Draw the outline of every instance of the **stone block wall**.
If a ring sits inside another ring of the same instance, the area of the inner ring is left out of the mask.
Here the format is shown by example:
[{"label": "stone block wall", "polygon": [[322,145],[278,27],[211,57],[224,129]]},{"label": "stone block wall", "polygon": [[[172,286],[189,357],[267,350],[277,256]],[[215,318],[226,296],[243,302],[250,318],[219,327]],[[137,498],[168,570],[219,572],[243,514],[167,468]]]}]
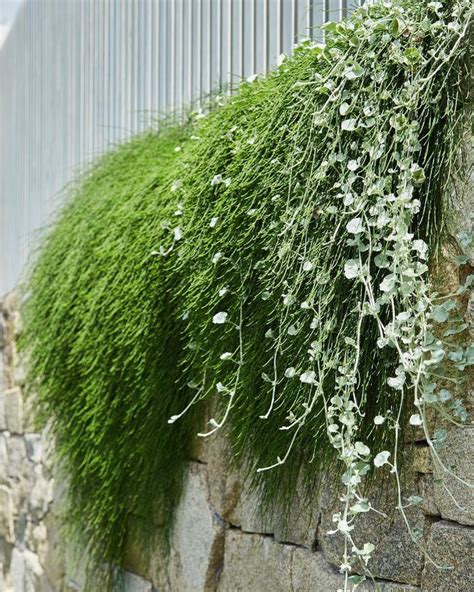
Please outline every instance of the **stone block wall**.
[{"label": "stone block wall", "polygon": [[[313,504],[302,504],[296,486],[289,524],[277,511],[271,520],[259,517],[257,501],[238,474],[229,468],[229,455],[224,434],[211,440],[197,442],[194,457],[190,464],[171,542],[171,552],[167,557],[158,549],[130,547],[124,588],[129,592],[334,592],[343,585],[336,567],[341,551],[340,540],[328,534],[337,498],[336,493],[322,486]],[[55,592],[84,590],[80,569],[74,567],[59,528],[61,521],[68,522],[59,504],[62,483],[55,483],[51,460],[51,443],[47,431],[37,432],[31,417],[30,406],[22,391],[23,375],[16,348],[16,339],[21,329],[15,297],[9,296],[1,303],[0,408],[0,592]],[[412,525],[420,529],[430,559],[414,545],[398,513],[385,520],[375,514],[366,515],[355,536],[376,544],[376,552],[368,564],[375,580],[364,584],[357,590],[389,592],[469,592],[474,589],[474,500],[471,492],[460,484],[443,481],[433,468],[428,447],[422,440],[406,443],[414,449],[407,477],[406,494],[423,496],[423,503],[410,509]],[[473,429],[454,428],[442,453],[445,461],[467,480],[474,481]],[[383,509],[389,501],[381,493],[377,508]],[[445,484],[455,491],[457,502],[446,492]],[[433,563],[445,567],[440,571]]]}]

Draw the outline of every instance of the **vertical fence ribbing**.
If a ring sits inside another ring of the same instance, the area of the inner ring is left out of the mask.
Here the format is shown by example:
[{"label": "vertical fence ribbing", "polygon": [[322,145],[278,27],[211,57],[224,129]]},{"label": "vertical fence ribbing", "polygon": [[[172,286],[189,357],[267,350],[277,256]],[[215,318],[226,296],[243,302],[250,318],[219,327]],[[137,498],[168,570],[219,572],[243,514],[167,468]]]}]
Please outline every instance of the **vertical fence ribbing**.
[{"label": "vertical fence ribbing", "polygon": [[124,3],[101,0],[48,1],[26,0],[0,53],[0,172],[1,236],[0,295],[13,288],[41,227],[48,223],[57,204],[57,193],[84,164],[114,143],[149,124],[151,112],[161,113],[174,108],[182,112],[191,101],[202,100],[214,88],[227,83],[233,87],[242,77],[271,67],[280,52],[289,50],[296,40],[313,32],[314,28],[328,18],[335,19],[345,16],[352,5],[348,0],[177,0],[128,0]]}]

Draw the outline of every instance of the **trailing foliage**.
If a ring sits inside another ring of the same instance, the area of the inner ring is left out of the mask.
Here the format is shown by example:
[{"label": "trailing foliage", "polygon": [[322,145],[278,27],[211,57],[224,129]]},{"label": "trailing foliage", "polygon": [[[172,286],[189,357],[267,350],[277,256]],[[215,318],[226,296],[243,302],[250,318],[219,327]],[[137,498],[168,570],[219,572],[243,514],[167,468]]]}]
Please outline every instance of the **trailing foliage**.
[{"label": "trailing foliage", "polygon": [[[398,445],[404,424],[421,426],[435,453],[443,435],[431,436],[426,421],[427,405],[464,422],[466,413],[455,389],[449,392],[441,380],[447,358],[456,373],[473,363],[472,350],[451,335],[464,332],[455,300],[433,301],[428,280],[428,263],[435,260],[458,171],[462,137],[468,126],[468,36],[473,12],[469,1],[427,2],[370,2],[344,23],[325,25],[325,45],[303,42],[266,77],[251,77],[221,106],[192,123],[192,129],[171,129],[141,137],[103,158],[81,182],[42,249],[31,278],[26,309],[26,343],[30,356],[29,383],[38,388],[40,408],[45,418],[50,418],[71,483],[72,522],[90,542],[94,559],[121,564],[131,515],[152,515],[158,524],[171,516],[180,488],[184,463],[199,417],[199,401],[214,396],[216,415],[200,435],[206,438],[228,422],[235,458],[247,470],[267,509],[290,498],[296,480],[302,478],[310,494],[318,469],[339,462],[346,491],[334,528],[347,541],[343,566],[347,589],[356,562],[367,564],[373,545],[356,546],[351,536],[356,516],[372,509],[362,490],[363,476],[389,463],[400,490]],[[453,322],[442,338],[434,338],[432,324]]]},{"label": "trailing foliage", "polygon": [[[355,436],[363,450],[393,446],[399,429],[375,428],[373,419],[388,418],[395,428],[408,406],[399,407],[406,374],[418,372],[411,364],[413,349],[423,346],[428,310],[426,274],[429,246],[436,247],[444,228],[441,211],[451,208],[446,188],[459,153],[460,134],[465,121],[468,8],[457,2],[445,21],[441,6],[409,2],[374,3],[356,12],[348,22],[326,25],[326,45],[304,43],[269,76],[243,84],[238,94],[201,124],[200,142],[190,145],[179,181],[187,206],[179,268],[192,269],[182,291],[182,311],[186,318],[188,349],[183,375],[196,383],[198,395],[216,392],[224,409],[210,423],[208,433],[214,432],[229,416],[236,453],[243,457],[260,485],[254,469],[279,468],[266,474],[264,492],[271,501],[288,498],[302,467],[310,480],[319,466],[353,449]],[[356,455],[357,471],[367,472],[369,453]]]},{"label": "trailing foliage", "polygon": [[31,295],[24,310],[31,386],[38,389],[38,404],[41,417],[50,421],[67,477],[69,494],[68,523],[80,546],[84,544],[97,566],[102,561],[118,564],[122,561],[131,519],[146,518],[139,523],[156,535],[162,525],[167,527],[181,487],[183,465],[195,427],[192,414],[171,431],[167,418],[186,395],[173,387],[178,375],[177,360],[183,347],[182,340],[172,321],[177,304],[173,297],[174,287],[179,281],[179,273],[167,271],[167,261],[153,252],[167,230],[166,219],[175,215],[176,208],[170,196],[159,194],[157,190],[179,156],[174,147],[186,141],[187,130],[173,127],[156,134],[140,136],[103,157],[72,189],[72,199],[45,241],[28,285]]}]

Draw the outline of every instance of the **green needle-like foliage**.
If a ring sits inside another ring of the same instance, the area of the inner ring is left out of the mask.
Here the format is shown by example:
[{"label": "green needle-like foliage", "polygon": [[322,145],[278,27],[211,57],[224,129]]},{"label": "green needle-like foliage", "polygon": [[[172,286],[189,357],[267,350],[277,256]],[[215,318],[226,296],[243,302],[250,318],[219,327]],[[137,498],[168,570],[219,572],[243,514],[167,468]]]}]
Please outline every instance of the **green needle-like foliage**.
[{"label": "green needle-like foliage", "polygon": [[38,389],[38,404],[42,418],[51,420],[56,442],[56,449],[64,464],[69,492],[68,524],[95,559],[119,564],[123,557],[130,521],[137,515],[155,534],[168,525],[181,488],[183,465],[195,427],[192,413],[178,426],[169,426],[167,421],[185,393],[173,387],[179,372],[178,359],[183,347],[181,336],[172,320],[177,306],[173,298],[174,287],[179,281],[179,274],[166,271],[167,261],[154,253],[166,231],[166,220],[174,217],[176,207],[170,197],[156,192],[177,158],[174,148],[187,140],[185,128],[171,128],[160,133],[141,136],[107,154],[72,190],[73,197],[45,242],[29,283],[31,294],[24,312],[27,330],[25,336],[29,351],[29,373]]},{"label": "green needle-like foliage", "polygon": [[[263,507],[284,506],[301,478],[310,496],[319,470],[333,465],[341,457],[334,434],[355,433],[361,453],[356,469],[362,476],[370,469],[368,447],[375,451],[392,447],[408,403],[401,403],[400,352],[380,335],[380,328],[390,325],[393,332],[410,330],[407,305],[414,314],[427,269],[422,260],[427,242],[433,258],[445,227],[443,212],[450,208],[446,190],[452,183],[466,122],[467,32],[472,15],[465,2],[430,3],[403,0],[375,3],[356,12],[347,23],[327,25],[325,47],[305,42],[272,73],[242,84],[235,96],[192,124],[138,137],[105,156],[72,188],[72,198],[44,242],[29,280],[25,308],[25,346],[29,356],[28,383],[38,394],[38,408],[44,420],[51,421],[57,449],[69,481],[70,526],[90,550],[95,564],[121,565],[133,516],[146,516],[151,532],[169,532],[192,439],[199,429],[201,401],[213,395],[215,415],[201,436],[228,424],[234,456],[262,494]],[[398,254],[392,247],[402,248],[405,262],[415,243],[421,255],[396,291]],[[373,425],[376,415],[388,420],[384,429]]]}]

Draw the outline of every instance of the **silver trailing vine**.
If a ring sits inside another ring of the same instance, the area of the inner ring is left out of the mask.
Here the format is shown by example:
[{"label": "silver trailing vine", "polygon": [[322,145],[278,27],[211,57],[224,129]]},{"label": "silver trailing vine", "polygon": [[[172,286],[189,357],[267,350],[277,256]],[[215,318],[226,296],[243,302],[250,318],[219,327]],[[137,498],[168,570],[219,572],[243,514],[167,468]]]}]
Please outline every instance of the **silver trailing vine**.
[{"label": "silver trailing vine", "polygon": [[[306,41],[301,44],[319,60],[331,60],[334,65],[326,76],[316,79],[328,98],[313,114],[313,125],[319,129],[340,124],[332,132],[337,139],[328,143],[327,153],[318,164],[321,180],[330,166],[337,166],[341,173],[331,190],[337,204],[320,215],[338,215],[334,238],[343,241],[353,255],[344,262],[344,277],[363,287],[357,307],[358,329],[354,337],[347,337],[343,358],[337,358],[337,379],[334,391],[328,394],[323,387],[326,369],[332,363],[321,349],[322,342],[312,333],[307,358],[286,369],[283,377],[271,376],[267,379],[273,386],[267,412],[260,419],[268,419],[278,398],[277,390],[280,380],[298,380],[310,387],[310,394],[297,413],[294,406],[288,411],[287,424],[280,428],[292,434],[287,451],[271,465],[258,470],[265,471],[287,462],[299,431],[313,411],[316,400],[324,399],[327,435],[344,466],[341,508],[333,517],[334,532],[344,536],[344,554],[340,570],[345,579],[344,592],[355,589],[366,577],[353,574],[357,562],[365,568],[376,546],[369,541],[358,547],[352,537],[358,515],[377,510],[363,492],[364,477],[370,470],[388,466],[398,485],[397,509],[401,514],[412,537],[422,549],[420,535],[409,523],[405,508],[422,500],[418,498],[403,499],[399,462],[400,434],[405,406],[414,407],[408,423],[422,430],[438,467],[459,481],[463,480],[441,461],[439,449],[448,434],[444,428],[432,431],[427,417],[433,407],[447,420],[464,426],[468,415],[459,396],[459,374],[474,363],[474,346],[460,344],[458,337],[468,328],[460,313],[459,298],[471,288],[474,276],[469,276],[454,294],[438,296],[433,290],[428,269],[429,245],[413,235],[413,223],[422,205],[416,196],[417,190],[430,182],[419,162],[423,132],[419,117],[427,103],[436,99],[435,75],[447,70],[467,39],[473,9],[470,0],[450,2],[430,2],[414,11],[425,10],[426,18],[411,19],[400,3],[381,0],[367,3],[346,22],[325,24],[325,30],[342,36],[353,35],[364,42],[365,52],[353,50],[347,53]],[[366,402],[358,393],[362,328],[367,316],[374,320],[378,331],[377,347],[390,349],[399,364],[385,386],[398,394],[398,406],[374,418],[374,430],[394,430],[394,447],[389,450],[372,450],[361,439],[359,429]],[[321,318],[317,303],[311,298],[296,304],[293,286],[288,286],[281,303],[282,307],[298,306],[303,319],[312,314],[312,331]],[[217,391],[227,397],[227,407],[221,420],[211,419],[206,437],[224,425],[232,409],[239,383],[239,370],[231,387],[217,383]],[[388,89],[386,68],[376,66],[382,54],[404,71],[404,85]],[[209,183],[227,188],[233,181],[218,170]],[[230,323],[230,312],[218,311],[211,321],[218,326]],[[318,263],[302,257],[302,275],[311,272]],[[458,240],[465,252],[469,250],[473,238],[466,232]],[[293,319],[283,330],[290,335],[304,325]],[[429,51],[424,53],[422,40],[429,34],[433,42]],[[242,306],[235,326],[242,342]],[[281,338],[269,335],[274,341],[275,361],[279,353]],[[362,75],[367,83],[363,91],[354,85]],[[235,352],[223,352],[220,360],[235,359]],[[218,264],[226,255],[216,252],[212,262]],[[282,55],[277,67],[284,72],[287,62]],[[211,229],[219,225],[218,217],[208,221]],[[242,365],[242,346],[240,342],[237,364]],[[333,149],[342,145],[349,147],[344,153]],[[466,256],[459,255],[458,265],[467,261]],[[291,223],[298,212],[288,212]],[[175,228],[175,241],[182,238]],[[222,296],[230,288],[222,287]],[[171,417],[171,423],[183,414]],[[180,188],[177,180],[172,190]]]}]

